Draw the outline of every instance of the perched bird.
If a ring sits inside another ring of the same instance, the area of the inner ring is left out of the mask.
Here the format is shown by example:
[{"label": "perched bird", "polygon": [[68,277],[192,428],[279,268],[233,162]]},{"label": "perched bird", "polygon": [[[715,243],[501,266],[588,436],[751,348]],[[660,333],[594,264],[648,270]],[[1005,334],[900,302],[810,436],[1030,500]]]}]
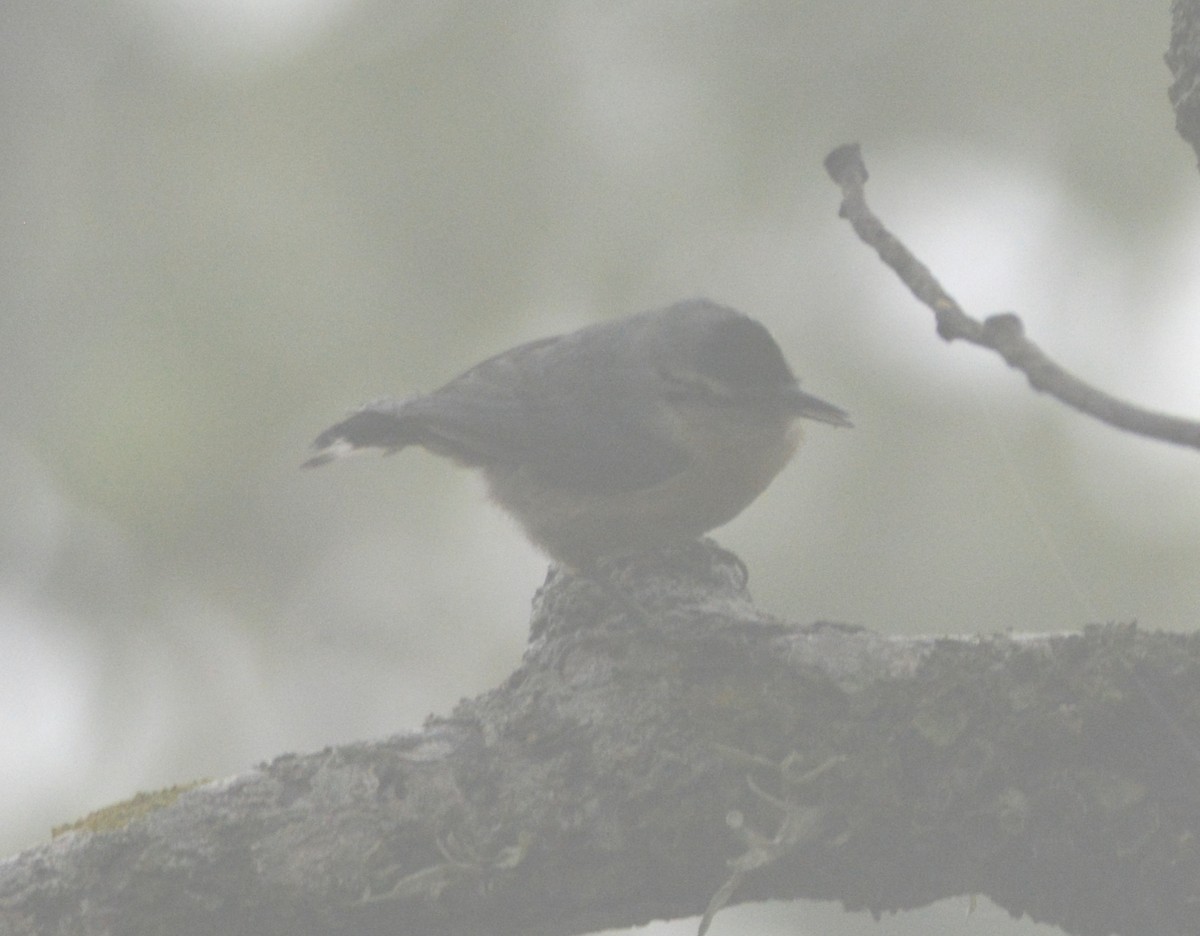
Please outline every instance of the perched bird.
[{"label": "perched bird", "polygon": [[851,426],[846,412],[801,390],[774,339],[762,324],[734,310],[701,298],[524,344],[486,360],[429,394],[368,404],[318,436],[309,468],[373,447],[391,453],[413,444],[482,471],[495,501],[515,517],[532,541],[554,559],[580,571],[590,569],[596,560],[693,539],[734,518],[762,492],[794,454],[801,437],[799,419],[808,418],[839,426]]}]

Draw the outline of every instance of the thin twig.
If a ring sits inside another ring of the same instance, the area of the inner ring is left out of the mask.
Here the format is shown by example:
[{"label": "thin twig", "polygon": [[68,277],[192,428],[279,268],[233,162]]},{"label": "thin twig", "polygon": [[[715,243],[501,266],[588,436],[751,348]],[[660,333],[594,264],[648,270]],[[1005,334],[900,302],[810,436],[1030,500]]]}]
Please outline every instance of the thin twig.
[{"label": "thin twig", "polygon": [[883,225],[867,205],[864,190],[868,175],[858,144],[846,144],[826,156],[825,167],[843,194],[839,215],[849,221],[862,241],[872,247],[921,302],[934,312],[938,335],[948,341],[959,339],[996,351],[1009,365],[1025,374],[1031,386],[1078,410],[1112,426],[1152,438],[1200,449],[1200,423],[1133,406],[1093,387],[1061,368],[1025,336],[1022,321],[1013,313],[994,314],[981,322],[966,314],[921,261]]}]

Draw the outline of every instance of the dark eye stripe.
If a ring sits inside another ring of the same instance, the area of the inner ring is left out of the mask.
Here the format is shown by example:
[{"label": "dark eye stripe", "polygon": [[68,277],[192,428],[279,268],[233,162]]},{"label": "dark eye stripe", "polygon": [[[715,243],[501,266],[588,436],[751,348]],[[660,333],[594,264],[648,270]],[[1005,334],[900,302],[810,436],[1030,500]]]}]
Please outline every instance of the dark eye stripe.
[{"label": "dark eye stripe", "polygon": [[660,368],[659,373],[664,383],[664,395],[667,399],[682,401],[701,401],[717,406],[735,405],[741,397],[737,389],[704,374],[696,373],[676,373]]}]

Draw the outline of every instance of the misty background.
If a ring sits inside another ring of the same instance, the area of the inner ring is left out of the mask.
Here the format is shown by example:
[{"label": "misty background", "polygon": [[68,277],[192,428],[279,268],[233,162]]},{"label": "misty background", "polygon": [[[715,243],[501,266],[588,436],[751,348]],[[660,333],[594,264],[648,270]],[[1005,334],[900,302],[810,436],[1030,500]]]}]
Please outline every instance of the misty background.
[{"label": "misty background", "polygon": [[[1200,410],[1200,182],[1167,102],[1168,3],[1017,0],[1006,2],[531,2],[489,5],[361,0],[107,0],[53,4],[16,0],[0,8],[0,703],[0,856],[45,840],[51,828],[139,791],[238,772],[275,755],[404,731],[501,681],[522,655],[530,600],[547,566],[471,475],[421,451],[300,472],[311,438],[360,402],[432,389],[484,357],[529,339],[702,294],[763,320],[809,391],[851,411],[852,432],[812,425],[800,456],[756,503],[714,537],[745,559],[759,606],[800,623],[829,618],[901,634],[1076,630],[1090,622],[1135,620],[1145,629],[1192,629],[1200,599],[1200,500],[1197,455],[1100,426],[1033,392],[993,354],[937,340],[931,318],[836,216],[839,195],[820,162],[840,142],[863,143],[872,205],[974,316],[1016,310],[1032,338],[1067,368],[1131,401],[1195,417]],[[1051,934],[983,903],[967,922],[965,898],[877,923],[824,903],[739,907],[719,915],[713,933]],[[651,927],[655,934],[695,932],[693,921]]]}]

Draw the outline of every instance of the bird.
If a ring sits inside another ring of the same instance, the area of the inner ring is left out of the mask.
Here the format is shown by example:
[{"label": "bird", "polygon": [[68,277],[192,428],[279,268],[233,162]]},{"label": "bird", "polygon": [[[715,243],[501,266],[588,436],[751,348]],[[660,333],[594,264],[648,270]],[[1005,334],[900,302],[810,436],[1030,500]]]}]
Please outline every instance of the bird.
[{"label": "bird", "polygon": [[702,298],[587,326],[573,332],[531,341],[486,359],[430,393],[369,403],[318,435],[307,469],[374,448],[388,455],[414,445],[482,472],[493,500],[514,517],[531,541],[553,560],[583,573],[600,561],[697,539],[741,513],[791,460],[801,440],[801,419],[851,427],[847,412],[802,390],[776,341],[761,323],[731,308]]}]

